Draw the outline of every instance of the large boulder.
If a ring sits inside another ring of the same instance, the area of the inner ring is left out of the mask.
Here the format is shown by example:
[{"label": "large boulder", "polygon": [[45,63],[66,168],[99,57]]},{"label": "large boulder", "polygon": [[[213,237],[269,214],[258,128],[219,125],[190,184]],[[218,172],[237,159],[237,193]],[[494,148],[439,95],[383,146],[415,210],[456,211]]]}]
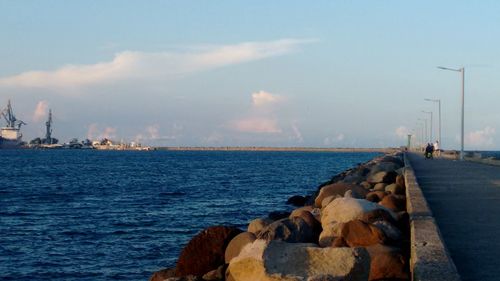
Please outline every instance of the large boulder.
[{"label": "large boulder", "polygon": [[150,278],[149,281],[163,281],[169,278],[174,277],[175,277],[175,273],[176,269],[174,268],[167,268],[154,272],[153,274]]},{"label": "large boulder", "polygon": [[304,206],[304,205],[306,202],[306,198],[303,196],[298,195],[294,195],[288,199],[286,203],[291,205],[299,207]]},{"label": "large boulder", "polygon": [[243,247],[254,242],[256,240],[256,236],[254,233],[248,232],[242,232],[236,236],[231,240],[226,248],[225,253],[225,263],[229,263],[230,262],[232,258],[236,257],[240,252]]},{"label": "large boulder", "polygon": [[389,172],[383,171],[381,171],[370,175],[367,177],[367,181],[372,184],[381,183],[383,183],[390,184],[395,182],[397,174],[395,171],[387,171]]},{"label": "large boulder", "polygon": [[313,243],[317,241],[319,235],[319,231],[312,226],[307,223],[303,218],[299,217],[294,217],[278,220],[267,226],[257,235],[257,238],[269,241],[272,240],[277,240],[294,243],[298,243],[300,242],[305,243],[309,242]]},{"label": "large boulder", "polygon": [[406,187],[405,180],[403,175],[398,174],[396,178],[396,179],[395,183],[403,187],[404,188]]},{"label": "large boulder", "polygon": [[405,211],[406,209],[406,197],[402,195],[397,195],[391,194],[386,196],[378,203],[382,206],[395,212]]},{"label": "large boulder", "polygon": [[332,223],[323,226],[322,232],[320,234],[318,244],[322,247],[326,247],[331,246],[333,241],[337,238],[341,236],[341,232],[343,224],[343,223],[332,222]]},{"label": "large boulder", "polygon": [[385,187],[385,191],[391,193],[391,194],[404,195],[405,193],[405,189],[404,187],[399,185],[395,183],[391,184],[390,184]]},{"label": "large boulder", "polygon": [[257,235],[262,229],[273,222],[274,221],[268,218],[258,218],[251,221],[248,226],[247,231],[253,233]]},{"label": "large boulder", "polygon": [[315,200],[315,206],[316,206],[321,208],[323,199],[330,196],[342,196],[347,192],[345,191],[351,190],[357,194],[358,194],[364,197],[367,193],[366,189],[358,185],[347,183],[342,182],[339,182],[327,185],[326,185],[322,187],[318,195]]},{"label": "large boulder", "polygon": [[343,224],[341,231],[341,236],[349,247],[367,246],[384,243],[386,239],[386,235],[382,230],[375,226],[371,224],[364,222],[360,220],[354,220]]},{"label": "large boulder", "polygon": [[233,259],[229,265],[226,275],[226,280],[243,281],[299,281],[309,280],[313,281],[328,280],[368,280],[369,268],[370,261],[368,253],[365,248],[320,248],[312,244],[296,243],[287,243],[279,241],[272,241],[268,242],[261,240],[256,240],[253,244],[247,245],[242,251],[239,256]]},{"label": "large boulder", "polygon": [[373,245],[366,248],[368,251],[371,259],[369,280],[409,280],[410,276],[407,267],[407,260],[398,248],[391,247],[383,245]]},{"label": "large boulder", "polygon": [[399,164],[391,162],[381,162],[374,166],[373,166],[370,172],[371,175],[383,171],[387,172],[391,171],[395,171],[402,167]]},{"label": "large boulder", "polygon": [[366,196],[366,200],[377,203],[378,202],[380,201],[387,195],[385,191],[371,191],[373,192],[369,192]]},{"label": "large boulder", "polygon": [[177,263],[175,275],[178,277],[190,275],[200,276],[224,264],[224,257],[226,247],[231,240],[242,231],[234,227],[218,226],[212,226],[202,231],[189,241],[189,243],[185,246],[180,255]]},{"label": "large boulder", "polygon": [[323,210],[321,219],[321,223],[323,227],[333,222],[348,222],[352,220],[361,219],[365,214],[378,209],[382,209],[387,211],[395,220],[396,218],[396,214],[389,210],[378,204],[364,199],[344,198],[337,198],[328,205]]}]

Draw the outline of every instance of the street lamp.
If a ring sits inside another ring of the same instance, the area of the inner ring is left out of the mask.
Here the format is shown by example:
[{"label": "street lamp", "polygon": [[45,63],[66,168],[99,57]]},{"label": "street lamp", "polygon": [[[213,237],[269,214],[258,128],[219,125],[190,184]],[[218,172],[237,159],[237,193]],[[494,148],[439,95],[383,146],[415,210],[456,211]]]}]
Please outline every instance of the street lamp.
[{"label": "street lamp", "polygon": [[424,111],[422,110],[423,114],[424,113],[430,114],[430,127],[429,142],[432,142],[433,140],[433,112],[431,111]]},{"label": "street lamp", "polygon": [[462,73],[461,74],[461,84],[462,88],[461,95],[461,143],[460,160],[464,160],[464,81],[465,71],[464,67],[458,69],[454,69],[440,66],[437,67],[440,69],[453,71]]},{"label": "street lamp", "polygon": [[438,113],[439,117],[438,128],[438,139],[440,146],[441,147],[442,147],[441,132],[441,100],[439,99],[430,99],[426,98],[425,101],[436,102],[438,103]]}]

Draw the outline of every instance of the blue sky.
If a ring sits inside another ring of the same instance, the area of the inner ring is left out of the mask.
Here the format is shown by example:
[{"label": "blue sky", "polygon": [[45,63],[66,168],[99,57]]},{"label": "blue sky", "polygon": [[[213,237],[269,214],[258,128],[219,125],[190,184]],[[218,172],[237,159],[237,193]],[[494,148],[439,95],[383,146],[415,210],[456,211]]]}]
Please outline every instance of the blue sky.
[{"label": "blue sky", "polygon": [[436,69],[438,65],[466,69],[466,92],[465,115],[466,149],[499,149],[500,114],[497,109],[500,99],[500,1],[421,1],[410,3],[406,1],[94,1],[0,1],[0,103],[5,104],[10,98],[18,117],[29,124],[22,129],[26,140],[43,135],[46,112],[50,107],[54,114],[54,135],[62,140],[107,137],[156,145],[192,145],[215,146],[238,145],[358,147],[398,146],[406,143],[406,133],[418,132],[423,125],[418,119],[427,117],[421,110],[434,110],[434,135],[437,135],[437,107],[423,98],[436,98],[442,101],[442,143],[445,148],[458,148],[460,129],[460,77],[458,73]]}]

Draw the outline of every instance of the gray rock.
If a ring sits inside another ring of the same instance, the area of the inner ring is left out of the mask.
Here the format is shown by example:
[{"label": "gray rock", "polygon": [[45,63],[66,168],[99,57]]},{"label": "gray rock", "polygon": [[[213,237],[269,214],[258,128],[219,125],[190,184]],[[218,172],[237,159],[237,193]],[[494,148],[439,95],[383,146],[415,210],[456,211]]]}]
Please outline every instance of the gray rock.
[{"label": "gray rock", "polygon": [[256,240],[253,244],[246,246],[238,257],[234,258],[229,265],[226,275],[230,279],[236,281],[284,281],[323,280],[368,280],[370,261],[368,251],[364,248],[349,248],[345,247],[341,248],[320,248],[312,244],[296,243],[288,243],[277,241],[266,242],[261,240]]},{"label": "gray rock", "polygon": [[320,234],[301,217],[293,217],[279,220],[265,227],[257,236],[257,238],[269,241],[272,240],[276,240],[294,243],[316,242]]}]

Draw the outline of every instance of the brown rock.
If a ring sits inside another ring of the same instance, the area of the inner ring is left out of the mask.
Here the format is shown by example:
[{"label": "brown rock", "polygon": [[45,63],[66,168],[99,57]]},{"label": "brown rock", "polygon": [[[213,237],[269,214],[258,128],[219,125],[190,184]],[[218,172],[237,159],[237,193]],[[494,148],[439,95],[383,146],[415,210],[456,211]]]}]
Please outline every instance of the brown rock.
[{"label": "brown rock", "polygon": [[253,220],[249,223],[249,224],[247,229],[248,231],[257,235],[262,229],[273,222],[274,221],[268,218],[258,218]]},{"label": "brown rock", "polygon": [[175,268],[167,268],[159,271],[152,273],[154,274],[150,277],[149,281],[163,281],[168,278],[176,276],[175,275]]},{"label": "brown rock", "polygon": [[373,245],[366,248],[368,251],[371,259],[370,266],[370,271],[369,280],[409,280],[409,273],[407,269],[407,264],[406,260],[399,249],[378,244],[379,245]]},{"label": "brown rock", "polygon": [[299,217],[303,219],[308,225],[314,229],[318,230],[318,234],[320,232],[321,224],[312,214],[311,212],[304,210],[302,210],[298,212],[292,212],[292,213],[289,218],[291,219],[295,217]]},{"label": "brown rock", "polygon": [[299,243],[318,242],[319,232],[308,224],[306,222],[303,218],[299,217],[294,217],[290,219],[289,218],[278,220],[267,226],[257,235],[257,239],[262,239],[267,241],[276,240],[283,241],[291,243]]},{"label": "brown rock", "polygon": [[385,187],[388,185],[385,183],[378,183],[374,185],[374,191],[385,191]]},{"label": "brown rock", "polygon": [[306,202],[306,198],[302,196],[298,195],[294,195],[288,199],[286,203],[294,206],[299,207],[304,206],[305,202]]},{"label": "brown rock", "polygon": [[203,279],[201,277],[192,275],[188,275],[187,276],[175,277],[171,277],[160,281],[203,281]]},{"label": "brown rock", "polygon": [[405,180],[403,175],[398,175],[396,178],[396,179],[395,183],[404,188],[405,188],[406,184],[405,186]]},{"label": "brown rock", "polygon": [[395,171],[391,171],[385,172],[387,171],[381,171],[367,177],[367,181],[370,183],[374,184],[379,183],[385,183],[389,184],[394,183],[396,178],[397,174]]},{"label": "brown rock", "polygon": [[338,237],[334,239],[331,245],[331,247],[348,247],[348,245],[345,240],[342,237]]},{"label": "brown rock", "polygon": [[393,194],[404,195],[405,193],[405,188],[399,185],[394,183],[386,186],[385,189],[386,192],[389,192]]},{"label": "brown rock", "polygon": [[382,209],[376,209],[369,212],[363,214],[359,219],[360,220],[366,223],[372,224],[373,223],[377,221],[386,221],[394,225],[397,225],[397,221],[395,219],[389,212],[389,211]]},{"label": "brown rock", "polygon": [[373,192],[369,192],[366,196],[366,200],[373,202],[378,202],[382,200],[387,194],[383,191],[371,191]]},{"label": "brown rock", "polygon": [[234,227],[214,226],[204,230],[191,239],[189,243],[185,246],[180,255],[177,263],[175,275],[178,277],[190,275],[200,276],[224,264],[225,249],[229,242],[242,231]]},{"label": "brown rock", "polygon": [[367,246],[377,244],[382,244],[386,239],[384,232],[375,226],[367,223],[360,220],[354,220],[343,224],[341,232],[341,236],[349,247]]},{"label": "brown rock", "polygon": [[367,190],[371,189],[372,187],[372,185],[366,181],[364,181],[360,183],[360,187],[361,186]]},{"label": "brown rock", "polygon": [[405,211],[406,209],[406,197],[402,195],[397,195],[391,194],[386,196],[378,203],[381,205],[391,210],[396,212]]},{"label": "brown rock", "polygon": [[220,281],[224,280],[224,277],[227,266],[225,265],[221,265],[216,269],[209,272],[203,275],[202,279],[206,281]]},{"label": "brown rock", "polygon": [[231,240],[226,248],[225,253],[225,263],[229,263],[230,262],[232,258],[236,257],[244,246],[251,243],[256,240],[256,235],[250,232],[242,232],[236,236]]},{"label": "brown rock", "polygon": [[343,196],[347,190],[351,190],[364,197],[367,193],[366,189],[358,185],[347,183],[342,182],[339,182],[327,185],[326,185],[322,187],[318,195],[315,199],[315,206],[320,207],[322,207],[322,203],[323,199],[329,196],[334,196],[336,195]]}]

